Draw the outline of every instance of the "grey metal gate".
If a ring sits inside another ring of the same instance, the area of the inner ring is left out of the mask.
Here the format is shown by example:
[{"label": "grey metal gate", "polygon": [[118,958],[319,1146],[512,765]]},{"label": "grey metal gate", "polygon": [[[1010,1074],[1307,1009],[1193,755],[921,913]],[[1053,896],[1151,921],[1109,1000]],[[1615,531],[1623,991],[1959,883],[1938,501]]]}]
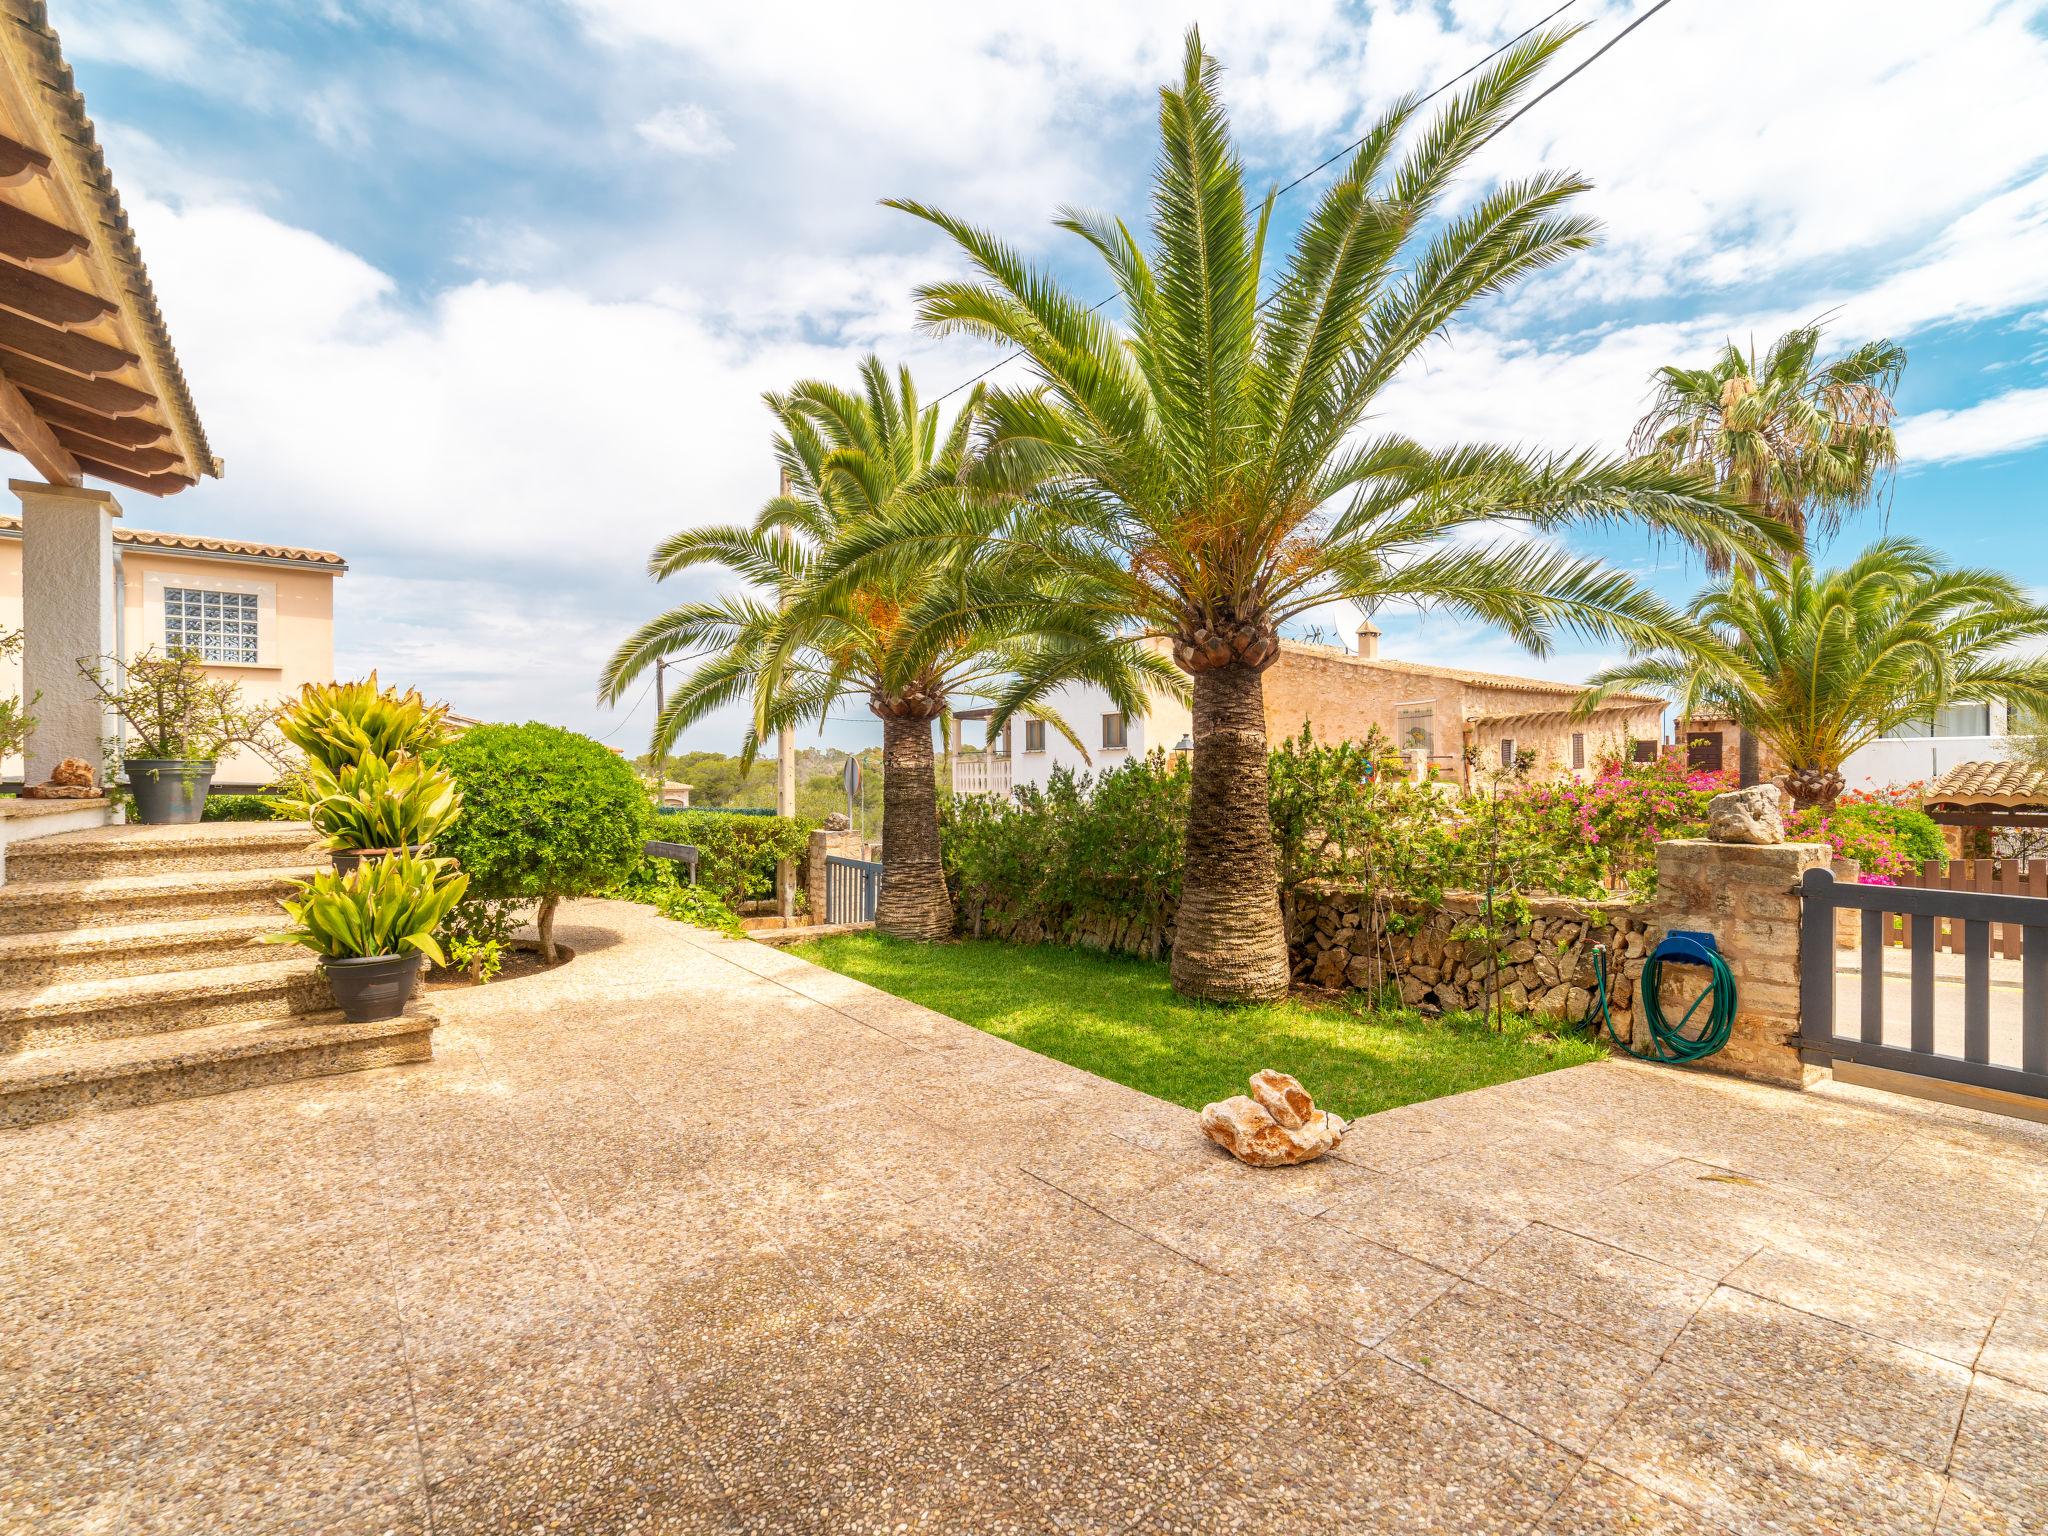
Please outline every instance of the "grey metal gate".
[{"label": "grey metal gate", "polygon": [[884,867],[880,863],[853,859],[835,855],[826,855],[826,895],[824,921],[830,925],[874,921]]},{"label": "grey metal gate", "polygon": [[[1801,935],[1801,1055],[1811,1063],[1845,1061],[2048,1099],[2048,899],[2007,894],[1838,882],[1826,869],[1812,869],[1803,877]],[[1858,973],[1853,981],[1838,967],[1837,912],[1856,911]],[[1992,924],[2017,926],[2022,938],[2017,962],[2002,960],[1994,977]],[[1961,961],[1936,952],[1936,928],[1945,920],[1963,933]],[[1907,961],[1886,972],[1886,953]],[[1902,923],[1905,946],[1891,944]]]}]

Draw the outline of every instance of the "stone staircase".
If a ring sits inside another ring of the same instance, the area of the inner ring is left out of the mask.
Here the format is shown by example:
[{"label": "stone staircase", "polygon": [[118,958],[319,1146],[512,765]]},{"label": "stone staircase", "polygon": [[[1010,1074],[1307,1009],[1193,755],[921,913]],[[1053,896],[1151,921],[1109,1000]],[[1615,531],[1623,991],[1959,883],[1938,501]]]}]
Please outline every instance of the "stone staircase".
[{"label": "stone staircase", "polygon": [[325,860],[302,823],[216,823],[181,827],[110,827],[34,839],[9,846],[0,893],[0,1128],[27,1125],[91,1110],[128,1107],[307,1077],[429,1059],[434,1015],[419,1002],[402,1018],[355,1025],[342,1019],[313,957],[301,948],[260,942],[285,924],[277,900]]}]

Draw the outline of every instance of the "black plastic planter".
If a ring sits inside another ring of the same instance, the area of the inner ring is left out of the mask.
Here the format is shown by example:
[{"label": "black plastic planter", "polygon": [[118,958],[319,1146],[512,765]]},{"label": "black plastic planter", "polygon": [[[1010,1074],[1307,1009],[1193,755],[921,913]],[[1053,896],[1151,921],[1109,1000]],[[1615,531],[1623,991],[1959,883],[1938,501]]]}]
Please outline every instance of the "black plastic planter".
[{"label": "black plastic planter", "polygon": [[364,865],[372,865],[406,851],[401,849],[362,849],[358,850],[330,850],[330,857],[334,868],[339,875],[348,876]]},{"label": "black plastic planter", "polygon": [[140,823],[151,825],[200,823],[216,764],[210,761],[126,759],[123,764]]},{"label": "black plastic planter", "polygon": [[416,990],[424,956],[412,953],[403,955],[345,959],[323,958],[321,962],[339,1008],[350,1022],[366,1022],[397,1017],[402,1013]]}]

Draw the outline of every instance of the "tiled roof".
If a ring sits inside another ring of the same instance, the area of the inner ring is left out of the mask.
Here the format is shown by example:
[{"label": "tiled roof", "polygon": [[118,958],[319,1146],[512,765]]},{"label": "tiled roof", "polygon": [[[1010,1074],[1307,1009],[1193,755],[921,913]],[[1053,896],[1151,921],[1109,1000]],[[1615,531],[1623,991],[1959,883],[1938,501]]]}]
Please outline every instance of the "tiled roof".
[{"label": "tiled roof", "polygon": [[[1487,688],[1575,699],[1585,691],[1584,684],[1551,681],[1452,667],[1423,664],[1378,658],[1366,659],[1329,647],[1282,640],[1282,651],[1331,657],[1358,665],[1401,674],[1450,680]],[[1627,693],[1609,695],[1607,705],[1664,703],[1654,695]]]},{"label": "tiled roof", "polygon": [[[129,528],[116,523],[113,534],[115,544],[203,554],[211,553],[237,557],[325,567],[346,570],[346,560],[337,553],[314,549]],[[20,517],[0,514],[0,537],[20,537]]]},{"label": "tiled roof", "polygon": [[97,207],[110,258],[126,283],[133,308],[164,384],[164,408],[178,419],[199,458],[197,470],[218,477],[223,468],[211,451],[127,216],[97,140],[95,129],[49,21],[44,0],[3,0],[7,19],[19,28],[41,66],[42,84]]},{"label": "tiled roof", "polygon": [[2010,808],[2025,805],[2048,805],[2048,768],[2012,759],[1960,763],[1940,776],[1926,793],[1928,803],[1993,805]]}]

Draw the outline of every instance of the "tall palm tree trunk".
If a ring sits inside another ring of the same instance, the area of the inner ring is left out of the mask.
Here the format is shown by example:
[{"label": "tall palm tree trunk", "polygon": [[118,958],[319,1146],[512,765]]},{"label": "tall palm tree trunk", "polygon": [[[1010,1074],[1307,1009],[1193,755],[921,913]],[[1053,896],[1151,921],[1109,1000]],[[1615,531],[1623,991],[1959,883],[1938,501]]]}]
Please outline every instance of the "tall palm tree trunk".
[{"label": "tall palm tree trunk", "polygon": [[884,876],[875,918],[878,933],[930,942],[952,937],[953,913],[941,863],[931,718],[913,719],[884,714],[882,856]]},{"label": "tall palm tree trunk", "polygon": [[1174,990],[1188,997],[1227,1002],[1262,1001],[1284,996],[1290,981],[1269,812],[1267,743],[1261,670],[1233,662],[1194,674],[1192,796],[1187,832],[1184,886],[1176,919],[1171,974]]}]

